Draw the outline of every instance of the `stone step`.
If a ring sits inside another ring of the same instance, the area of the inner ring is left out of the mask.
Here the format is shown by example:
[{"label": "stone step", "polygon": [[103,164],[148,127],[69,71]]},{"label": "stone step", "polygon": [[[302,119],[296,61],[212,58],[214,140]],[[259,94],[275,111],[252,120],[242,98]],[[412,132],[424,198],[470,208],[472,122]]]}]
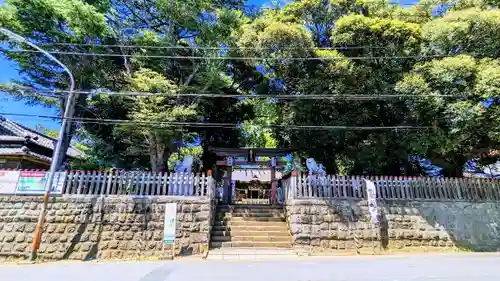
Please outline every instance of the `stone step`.
[{"label": "stone step", "polygon": [[268,231],[272,232],[279,231],[287,232],[288,234],[288,228],[286,224],[284,223],[277,223],[262,225],[264,224],[260,223],[256,225],[236,225],[234,223],[230,224],[220,225],[215,225],[212,227],[212,231],[225,231],[248,232],[264,232]]},{"label": "stone step", "polygon": [[216,218],[230,218],[234,217],[255,218],[280,218],[285,219],[285,217],[284,213],[280,212],[270,213],[266,212],[258,213],[260,212],[255,213],[245,212],[218,212],[220,213],[216,213]]},{"label": "stone step", "polygon": [[227,217],[223,217],[215,218],[216,222],[219,221],[243,222],[286,222],[285,218],[283,217],[243,217],[235,216],[237,217],[231,216],[225,216]]},{"label": "stone step", "polygon": [[206,260],[232,260],[249,259],[253,260],[264,259],[282,259],[286,258],[293,259],[298,259],[299,257],[295,251],[291,249],[283,248],[252,248],[218,248],[210,250]]},{"label": "stone step", "polygon": [[211,250],[209,254],[213,254],[236,255],[253,255],[257,254],[274,255],[297,255],[297,252],[294,248],[293,250],[289,249],[285,249],[267,248],[263,247],[259,248],[252,247],[246,248],[248,247],[241,247],[237,248],[235,247],[233,248],[222,248]]},{"label": "stone step", "polygon": [[284,229],[285,230],[269,231],[257,231],[235,230],[221,230],[223,231],[217,230],[213,230],[211,233],[212,236],[251,236],[260,237],[265,236],[263,237],[272,236],[286,236],[286,237],[290,236],[288,230]]},{"label": "stone step", "polygon": [[287,242],[291,243],[292,242],[292,238],[293,237],[284,235],[286,236],[281,235],[283,236],[212,236],[211,239],[212,242],[266,242]]},{"label": "stone step", "polygon": [[283,207],[279,206],[263,205],[233,205],[231,206],[217,206],[216,211],[219,212],[231,212],[229,211],[238,212],[242,211],[247,212],[264,212],[262,213],[269,212],[282,212],[284,211]]},{"label": "stone step", "polygon": [[235,242],[231,241],[231,242],[214,241],[210,243],[211,248],[234,248],[238,247],[251,248],[292,248],[292,243],[288,241],[271,241],[273,242],[265,241],[241,241]]},{"label": "stone step", "polygon": [[264,226],[262,227],[276,226],[287,227],[287,225],[285,221],[279,220],[270,221],[250,220],[246,220],[233,218],[229,220],[217,220],[215,221],[213,226],[249,226],[249,227],[254,226]]}]

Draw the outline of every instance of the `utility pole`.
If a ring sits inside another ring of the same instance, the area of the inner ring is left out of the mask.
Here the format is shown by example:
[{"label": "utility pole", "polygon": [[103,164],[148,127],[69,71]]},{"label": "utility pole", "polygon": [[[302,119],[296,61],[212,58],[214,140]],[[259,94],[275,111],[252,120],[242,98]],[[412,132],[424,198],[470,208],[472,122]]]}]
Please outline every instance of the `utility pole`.
[{"label": "utility pole", "polygon": [[68,74],[70,81],[69,93],[67,97],[65,108],[58,139],[53,154],[49,174],[46,183],[42,209],[39,215],[34,235],[30,260],[35,260],[40,244],[47,207],[50,196],[51,189],[54,179],[55,174],[57,171],[62,152],[62,147],[63,141],[67,132],[68,119],[71,118],[74,112],[74,96],[73,92],[75,83],[74,78],[70,70],[61,62],[49,53],[36,45],[30,42],[25,38],[9,30],[0,27],[0,33],[20,43],[24,43],[39,51],[63,68],[66,73]]}]

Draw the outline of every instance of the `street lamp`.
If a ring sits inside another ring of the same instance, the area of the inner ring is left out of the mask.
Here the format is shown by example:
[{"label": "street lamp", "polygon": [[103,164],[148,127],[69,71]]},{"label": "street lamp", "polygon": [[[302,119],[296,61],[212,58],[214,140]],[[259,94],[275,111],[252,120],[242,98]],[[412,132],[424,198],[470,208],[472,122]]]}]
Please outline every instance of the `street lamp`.
[{"label": "street lamp", "polygon": [[72,117],[74,108],[73,99],[74,101],[74,96],[73,92],[75,83],[74,78],[70,70],[61,62],[49,53],[36,45],[30,42],[25,38],[4,28],[0,28],[0,32],[11,39],[20,43],[24,43],[39,51],[63,68],[65,72],[69,75],[70,81],[69,93],[67,99],[58,139],[53,154],[49,173],[45,187],[45,193],[43,199],[43,206],[39,216],[35,231],[30,259],[33,260],[36,258],[37,251],[40,245],[41,236],[43,231],[43,225],[51,189],[54,179],[55,174],[58,168],[57,166],[60,161],[61,155],[62,144],[66,134],[67,120]]}]

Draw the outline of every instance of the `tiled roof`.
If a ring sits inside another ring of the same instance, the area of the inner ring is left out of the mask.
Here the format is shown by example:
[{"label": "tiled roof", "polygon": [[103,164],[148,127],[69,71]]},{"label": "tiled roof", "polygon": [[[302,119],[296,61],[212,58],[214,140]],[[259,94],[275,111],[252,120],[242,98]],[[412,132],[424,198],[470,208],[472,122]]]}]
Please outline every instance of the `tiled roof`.
[{"label": "tiled roof", "polygon": [[43,155],[31,152],[26,152],[21,148],[0,148],[0,155],[14,155],[25,156],[29,156],[40,159],[41,160],[50,163],[51,159],[52,158]]},{"label": "tiled roof", "polygon": [[[30,128],[24,126],[0,116],[0,136],[24,137],[28,135],[31,137],[31,142],[43,147],[54,150],[57,140],[46,135],[40,133]],[[67,149],[67,156],[74,158],[79,158],[84,156],[83,152],[71,146]]]}]

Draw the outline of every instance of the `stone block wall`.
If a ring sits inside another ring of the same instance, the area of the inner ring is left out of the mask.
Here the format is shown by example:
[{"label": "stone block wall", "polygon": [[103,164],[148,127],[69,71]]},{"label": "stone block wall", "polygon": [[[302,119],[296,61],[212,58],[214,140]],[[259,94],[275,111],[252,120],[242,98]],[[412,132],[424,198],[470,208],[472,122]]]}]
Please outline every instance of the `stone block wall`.
[{"label": "stone block wall", "polygon": [[287,217],[296,247],[306,247],[313,251],[332,250],[342,250],[377,251],[390,248],[401,249],[410,247],[441,248],[457,247],[473,251],[500,251],[500,203],[488,202],[440,202],[424,201],[420,202],[412,201],[378,201],[380,227],[374,228],[371,223],[366,201],[354,200],[320,200],[316,199],[300,200],[295,199],[287,201],[286,208]]},{"label": "stone block wall", "polygon": [[[165,203],[177,203],[176,255],[185,255],[198,254],[208,249],[210,228],[213,215],[211,202],[208,198],[190,197],[179,197],[174,199],[170,197],[144,198],[120,197],[93,197],[72,196],[50,198],[43,235],[38,256],[45,260],[66,259],[86,260],[98,258],[142,258],[171,256],[171,247],[163,245],[163,234]],[[0,196],[0,259],[19,258],[29,258],[36,223],[42,204],[42,198],[38,196]]]}]

